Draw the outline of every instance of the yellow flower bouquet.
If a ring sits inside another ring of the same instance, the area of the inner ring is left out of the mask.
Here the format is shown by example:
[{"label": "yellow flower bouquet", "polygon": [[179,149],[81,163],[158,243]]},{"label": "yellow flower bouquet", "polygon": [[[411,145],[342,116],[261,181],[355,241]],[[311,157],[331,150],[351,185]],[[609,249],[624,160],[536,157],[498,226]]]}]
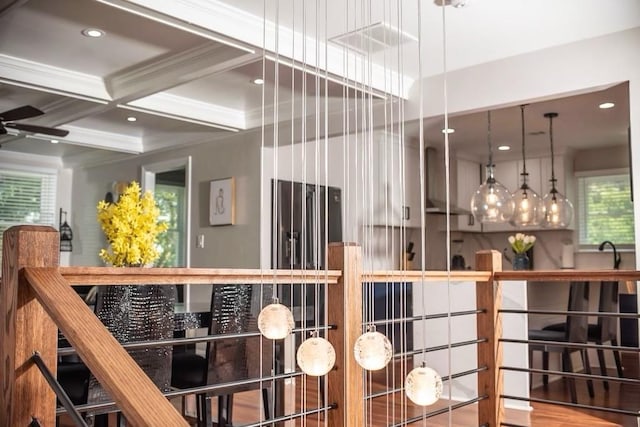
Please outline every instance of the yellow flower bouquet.
[{"label": "yellow flower bouquet", "polygon": [[124,191],[117,202],[111,203],[104,201],[100,201],[97,206],[97,218],[110,246],[108,249],[101,249],[99,256],[106,262],[114,266],[143,266],[154,262],[159,255],[156,245],[156,237],[168,229],[168,223],[158,221],[159,211],[152,193],[148,190],[141,195],[141,190],[139,184],[133,180]]}]

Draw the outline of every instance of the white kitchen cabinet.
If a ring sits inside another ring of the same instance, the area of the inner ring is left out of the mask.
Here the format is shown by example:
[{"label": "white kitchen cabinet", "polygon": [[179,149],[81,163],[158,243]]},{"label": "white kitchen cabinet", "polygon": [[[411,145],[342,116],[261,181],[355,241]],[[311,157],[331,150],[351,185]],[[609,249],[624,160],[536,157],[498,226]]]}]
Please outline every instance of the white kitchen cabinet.
[{"label": "white kitchen cabinet", "polygon": [[420,171],[419,164],[420,158],[418,148],[411,146],[407,143],[401,144],[398,136],[379,134],[374,139],[372,150],[373,163],[376,167],[373,171],[373,178],[371,200],[372,211],[369,213],[371,220],[366,222],[370,222],[376,226],[391,226],[420,227]]},{"label": "white kitchen cabinet", "polygon": [[[456,164],[457,169],[456,174],[457,182],[456,186],[457,192],[457,206],[463,209],[470,211],[470,205],[471,199],[481,183],[481,173],[480,164],[463,159],[457,159]],[[466,214],[464,215],[458,215],[455,221],[451,222],[456,224],[458,231],[480,232],[482,229],[481,223],[475,220],[472,214]]]}]

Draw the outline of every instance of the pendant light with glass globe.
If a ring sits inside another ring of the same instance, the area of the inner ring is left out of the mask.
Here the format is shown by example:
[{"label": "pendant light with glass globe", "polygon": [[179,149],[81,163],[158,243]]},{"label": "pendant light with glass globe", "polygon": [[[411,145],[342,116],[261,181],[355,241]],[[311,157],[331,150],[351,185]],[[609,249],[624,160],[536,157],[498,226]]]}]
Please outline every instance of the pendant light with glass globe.
[{"label": "pendant light with glass globe", "polygon": [[522,145],[522,178],[522,184],[512,195],[515,207],[514,214],[510,222],[513,226],[520,227],[535,226],[540,224],[544,217],[544,208],[541,197],[533,190],[528,186],[528,173],[526,167],[525,134],[525,123],[524,112],[526,105],[520,105],[521,113]]},{"label": "pendant light with glass globe", "polygon": [[493,164],[491,140],[491,113],[489,110],[488,115],[487,139],[488,143],[489,157],[486,169],[486,181],[476,191],[471,200],[471,211],[475,218],[482,223],[501,223],[509,221],[512,217],[514,212],[514,204],[511,192],[503,185],[496,180],[494,176],[494,171],[495,165]]},{"label": "pendant light with glass globe", "polygon": [[572,220],[573,216],[573,205],[564,195],[557,190],[556,185],[557,180],[555,176],[554,163],[553,128],[553,118],[557,117],[559,113],[552,112],[543,114],[549,120],[549,129],[551,160],[551,190],[543,197],[544,215],[543,226],[549,228],[564,228],[568,227]]}]

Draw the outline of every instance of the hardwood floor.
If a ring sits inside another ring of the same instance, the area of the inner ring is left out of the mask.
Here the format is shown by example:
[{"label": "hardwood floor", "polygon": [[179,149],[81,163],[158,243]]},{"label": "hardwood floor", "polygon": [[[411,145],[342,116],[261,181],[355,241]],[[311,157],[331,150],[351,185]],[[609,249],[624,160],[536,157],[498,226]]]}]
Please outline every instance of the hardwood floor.
[{"label": "hardwood floor", "polygon": [[[637,427],[639,418],[596,411],[588,411],[548,404],[532,403],[532,412],[506,410],[506,423],[525,426],[566,427],[597,427],[612,426]],[[371,400],[367,405],[366,426],[381,427],[391,425],[402,420],[421,415],[425,409],[413,405],[401,393]],[[578,381],[577,385],[578,395],[578,402],[584,404],[636,410],[640,411],[640,386],[610,383],[610,390],[606,393],[601,382],[595,382],[595,398],[589,398],[585,382]],[[259,390],[236,394],[234,406],[234,426],[254,422],[260,418],[262,414],[260,407],[261,398]],[[318,398],[318,381],[311,379],[304,381],[297,381],[295,388],[291,386],[287,392],[295,397],[295,403],[291,402],[288,412],[292,412],[294,403],[297,410],[316,408],[322,405]],[[467,427],[476,425],[476,407],[472,405],[430,418],[426,421],[429,426],[446,426]],[[568,400],[568,392],[564,380],[552,381],[547,388],[540,387],[532,390],[531,396],[536,398],[562,400]],[[639,363],[637,355],[624,355],[623,362],[626,377],[638,379]],[[286,423],[287,426],[297,426],[312,427],[324,425],[323,416],[319,415],[306,420]],[[448,402],[442,399],[437,404],[427,408],[428,412],[441,408],[446,408]],[[73,426],[68,420],[63,419],[60,426],[67,427]],[[425,425],[422,420],[409,425]],[[174,404],[179,407],[181,399],[175,399]],[[213,413],[216,413],[214,398]]]}]

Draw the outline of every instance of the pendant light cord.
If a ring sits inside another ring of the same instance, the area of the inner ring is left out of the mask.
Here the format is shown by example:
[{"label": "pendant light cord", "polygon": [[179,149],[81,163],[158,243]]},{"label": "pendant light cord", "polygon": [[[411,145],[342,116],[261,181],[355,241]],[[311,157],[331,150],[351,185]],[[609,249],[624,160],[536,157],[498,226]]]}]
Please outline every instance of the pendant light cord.
[{"label": "pendant light cord", "polygon": [[551,175],[552,191],[554,199],[556,191],[557,193],[556,187],[556,183],[554,163],[555,163],[554,158],[553,130],[553,118],[559,115],[556,113],[546,113],[545,116],[549,118],[549,136],[550,140],[551,162]]},{"label": "pendant light cord", "polygon": [[523,180],[524,178],[523,185],[527,184],[526,183],[526,178],[528,174],[526,168],[525,142],[525,122],[524,111],[526,104],[520,105],[521,111],[521,126],[522,148],[522,157],[523,163],[522,172]]},{"label": "pendant light cord", "polygon": [[486,165],[490,168],[494,168],[493,167],[492,144],[491,143],[491,111],[488,111],[487,114],[488,117],[487,122],[487,138],[489,153],[489,158],[488,165]]}]

